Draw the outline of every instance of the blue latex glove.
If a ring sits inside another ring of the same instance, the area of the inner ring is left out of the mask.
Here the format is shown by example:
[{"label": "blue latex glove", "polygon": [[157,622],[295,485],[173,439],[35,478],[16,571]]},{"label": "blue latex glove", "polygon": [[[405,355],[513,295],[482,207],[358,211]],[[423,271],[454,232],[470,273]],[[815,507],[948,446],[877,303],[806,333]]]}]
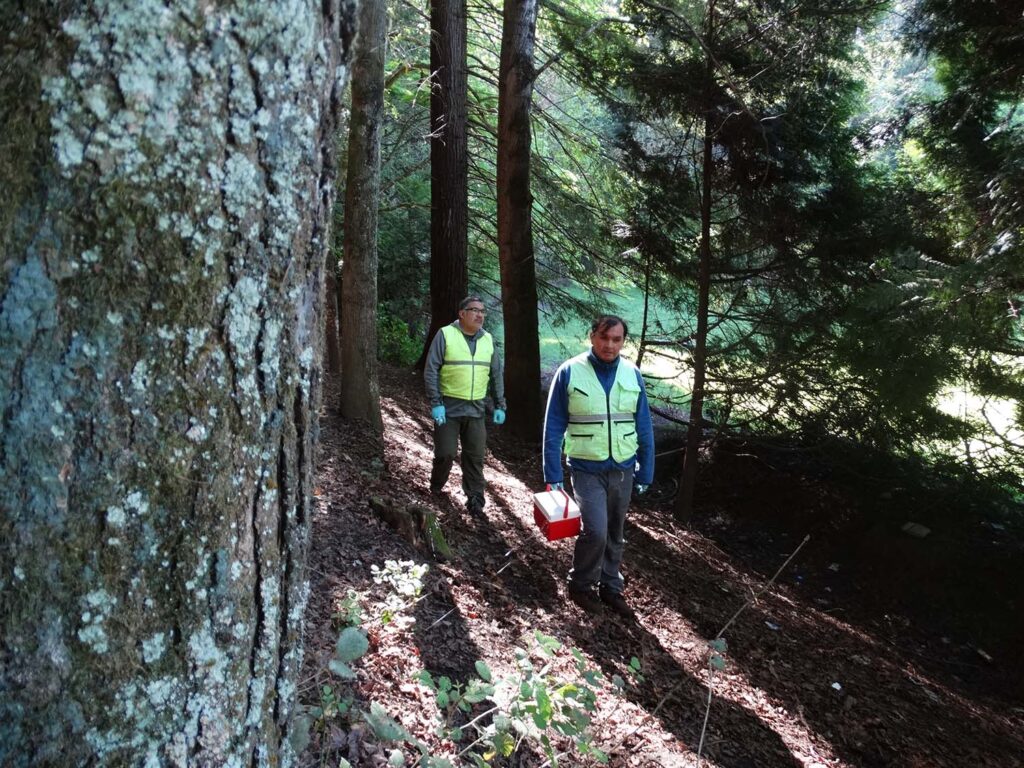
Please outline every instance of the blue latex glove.
[{"label": "blue latex glove", "polygon": [[437,425],[443,425],[446,421],[446,410],[444,405],[440,405],[432,407],[431,412],[433,419]]},{"label": "blue latex glove", "polygon": [[493,420],[496,425],[501,425],[505,422],[506,416],[505,410],[501,409],[495,409],[493,416]]},{"label": "blue latex glove", "polygon": [[551,483],[547,484],[547,489],[554,491],[559,491],[563,490],[563,484],[561,481],[556,483]]},{"label": "blue latex glove", "polygon": [[648,490],[649,486],[648,484],[635,484],[635,491],[637,495],[642,495]]}]

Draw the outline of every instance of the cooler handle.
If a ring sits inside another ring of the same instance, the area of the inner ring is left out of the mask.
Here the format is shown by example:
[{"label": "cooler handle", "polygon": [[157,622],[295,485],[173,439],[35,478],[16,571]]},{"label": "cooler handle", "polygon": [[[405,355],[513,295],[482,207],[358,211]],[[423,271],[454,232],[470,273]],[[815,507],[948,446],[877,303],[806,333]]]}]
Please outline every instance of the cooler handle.
[{"label": "cooler handle", "polygon": [[[568,519],[569,513],[569,505],[571,500],[566,491],[562,487],[561,491],[565,497],[565,504],[563,516],[563,519]],[[551,491],[551,484],[546,484],[545,491]]]}]

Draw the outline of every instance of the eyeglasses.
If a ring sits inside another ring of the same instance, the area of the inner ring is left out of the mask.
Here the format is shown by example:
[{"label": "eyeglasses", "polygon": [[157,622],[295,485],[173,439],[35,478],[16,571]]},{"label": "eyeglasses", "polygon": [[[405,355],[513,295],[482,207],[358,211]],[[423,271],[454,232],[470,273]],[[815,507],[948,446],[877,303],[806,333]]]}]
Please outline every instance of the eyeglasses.
[{"label": "eyeglasses", "polygon": [[480,308],[476,307],[465,307],[464,311],[476,313],[480,315],[486,315],[486,310],[480,306]]}]

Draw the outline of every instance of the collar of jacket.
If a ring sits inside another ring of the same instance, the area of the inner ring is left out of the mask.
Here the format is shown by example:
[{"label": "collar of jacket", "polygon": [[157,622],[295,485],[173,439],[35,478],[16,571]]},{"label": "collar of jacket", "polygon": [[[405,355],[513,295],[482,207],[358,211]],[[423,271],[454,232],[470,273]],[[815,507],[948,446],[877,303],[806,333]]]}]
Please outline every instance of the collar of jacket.
[{"label": "collar of jacket", "polygon": [[592,348],[588,354],[588,360],[597,372],[604,372],[608,373],[613,372],[617,369],[619,363],[620,357],[618,356],[610,363],[604,361],[597,357]]}]

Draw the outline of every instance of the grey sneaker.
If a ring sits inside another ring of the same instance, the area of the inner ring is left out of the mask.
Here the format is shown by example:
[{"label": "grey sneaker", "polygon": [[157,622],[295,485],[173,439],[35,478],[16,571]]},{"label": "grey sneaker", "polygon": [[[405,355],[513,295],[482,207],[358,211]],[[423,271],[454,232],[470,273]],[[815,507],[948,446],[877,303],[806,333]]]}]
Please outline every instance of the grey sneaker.
[{"label": "grey sneaker", "polygon": [[571,587],[567,590],[569,598],[587,613],[592,614],[597,614],[602,612],[602,603],[593,589],[575,589]]},{"label": "grey sneaker", "polygon": [[608,606],[614,613],[624,618],[632,620],[635,619],[635,613],[626,601],[620,592],[614,592],[601,588],[599,593],[601,602]]}]

